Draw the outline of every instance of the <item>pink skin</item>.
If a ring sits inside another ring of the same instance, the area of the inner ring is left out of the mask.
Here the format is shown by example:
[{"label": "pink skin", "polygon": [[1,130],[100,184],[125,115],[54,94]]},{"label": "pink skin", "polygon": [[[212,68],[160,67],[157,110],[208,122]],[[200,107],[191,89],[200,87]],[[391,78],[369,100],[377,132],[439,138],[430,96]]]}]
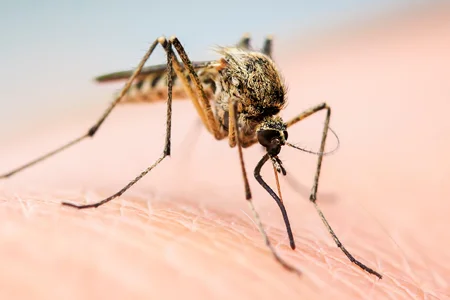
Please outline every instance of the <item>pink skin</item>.
[{"label": "pink skin", "polygon": [[[173,155],[122,197],[98,209],[80,211],[60,206],[61,199],[81,203],[97,201],[116,191],[159,156],[162,150],[165,107],[161,104],[120,107],[106,123],[96,138],[0,184],[0,299],[59,299],[173,299],[183,297],[197,299],[359,299],[363,298],[442,299],[450,296],[449,230],[450,192],[448,154],[450,150],[449,130],[450,42],[450,14],[446,11],[425,18],[409,17],[379,29],[366,29],[301,51],[295,49],[278,59],[289,88],[289,104],[283,115],[286,120],[312,105],[325,101],[332,107],[331,125],[339,134],[342,146],[337,153],[324,159],[318,201],[342,242],[360,260],[383,274],[382,281],[367,274],[349,262],[327,233],[308,198],[316,160],[315,156],[284,147],[280,155],[288,171],[288,176],[303,184],[297,194],[285,178],[281,179],[284,200],[292,223],[298,249],[290,250],[281,216],[274,202],[252,178],[253,169],[262,153],[258,146],[244,151],[255,202],[273,243],[281,255],[304,272],[302,277],[289,273],[274,261],[249,216],[250,212],[245,202],[236,149],[229,149],[226,142],[217,143],[203,129],[198,140],[189,128],[195,128],[195,111],[187,101],[174,104]],[[83,131],[95,119],[96,111],[89,118],[84,116],[75,122],[60,123],[57,127],[6,147],[0,158],[1,170],[7,170]],[[324,114],[320,114],[289,129],[289,142],[313,148],[317,146]],[[273,171],[266,165],[262,175],[274,188]],[[327,148],[333,148],[335,141],[331,135]],[[275,54],[286,47],[276,43]],[[293,43],[305,49],[305,40]]]}]

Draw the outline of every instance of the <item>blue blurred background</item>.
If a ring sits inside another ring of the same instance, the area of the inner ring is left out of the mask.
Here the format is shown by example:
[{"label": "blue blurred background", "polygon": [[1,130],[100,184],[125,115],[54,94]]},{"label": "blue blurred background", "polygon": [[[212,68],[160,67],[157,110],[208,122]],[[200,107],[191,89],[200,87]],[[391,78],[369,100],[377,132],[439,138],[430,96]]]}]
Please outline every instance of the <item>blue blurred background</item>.
[{"label": "blue blurred background", "polygon": [[[0,33],[1,39],[0,54],[0,93],[0,137],[5,141],[42,125],[57,124],[58,120],[82,114],[94,107],[106,107],[106,103],[112,99],[111,91],[100,88],[91,81],[93,77],[105,72],[133,68],[138,62],[151,42],[160,35],[178,35],[193,60],[203,60],[216,57],[210,48],[215,45],[228,45],[234,43],[245,31],[253,34],[255,47],[260,44],[265,34],[274,34],[277,42],[276,51],[279,55],[290,51],[290,38],[323,31],[345,23],[351,27],[352,22],[392,11],[407,9],[417,4],[434,1],[407,0],[287,1],[242,1],[230,0],[221,2],[207,1],[35,1],[0,1]],[[164,60],[162,51],[158,51],[150,63],[159,63]],[[297,43],[292,51],[302,46]]]}]

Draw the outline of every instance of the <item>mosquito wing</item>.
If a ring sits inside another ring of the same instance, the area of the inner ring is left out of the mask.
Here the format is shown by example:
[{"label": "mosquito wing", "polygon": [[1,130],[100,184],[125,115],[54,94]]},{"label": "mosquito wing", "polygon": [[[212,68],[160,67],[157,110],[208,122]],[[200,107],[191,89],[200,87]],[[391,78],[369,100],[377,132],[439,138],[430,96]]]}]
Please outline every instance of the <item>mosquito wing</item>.
[{"label": "mosquito wing", "polygon": [[[137,76],[135,81],[121,103],[149,103],[167,100],[167,95],[166,64],[160,64],[143,68],[139,76]],[[218,74],[216,69],[213,65],[214,61],[206,61],[204,62],[193,62],[194,69],[198,75],[200,80],[203,84],[206,95],[210,100],[213,96],[216,88],[216,79]],[[107,74],[94,78],[98,82],[103,83],[121,81],[127,80],[135,70],[129,70],[127,71],[121,71]],[[173,83],[173,99],[188,99],[188,96],[184,89],[182,81],[174,74]],[[189,83],[191,80],[186,69],[181,64],[184,73]]]}]

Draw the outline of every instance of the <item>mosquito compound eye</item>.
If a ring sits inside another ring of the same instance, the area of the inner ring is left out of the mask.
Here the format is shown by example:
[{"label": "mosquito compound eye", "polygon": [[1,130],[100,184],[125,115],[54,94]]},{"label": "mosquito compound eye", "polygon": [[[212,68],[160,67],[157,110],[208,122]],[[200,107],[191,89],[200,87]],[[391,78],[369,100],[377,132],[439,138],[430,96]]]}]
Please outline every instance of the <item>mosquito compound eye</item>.
[{"label": "mosquito compound eye", "polygon": [[288,138],[288,132],[287,131],[283,131],[284,137],[286,141]]},{"label": "mosquito compound eye", "polygon": [[270,130],[264,130],[258,131],[257,136],[258,140],[261,145],[265,147],[269,147],[272,143],[271,144],[272,140],[280,137],[280,133],[278,132],[280,131],[268,129]]}]

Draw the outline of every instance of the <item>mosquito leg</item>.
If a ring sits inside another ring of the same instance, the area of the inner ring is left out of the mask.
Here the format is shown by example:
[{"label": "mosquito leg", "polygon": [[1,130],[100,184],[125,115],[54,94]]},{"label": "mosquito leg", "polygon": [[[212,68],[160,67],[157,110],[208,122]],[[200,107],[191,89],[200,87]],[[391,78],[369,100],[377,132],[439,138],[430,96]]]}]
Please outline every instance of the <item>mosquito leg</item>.
[{"label": "mosquito leg", "polygon": [[163,154],[150,166],[142,172],[135,178],[124,187],[116,193],[105,199],[95,203],[83,205],[79,205],[67,202],[63,202],[62,204],[68,206],[74,207],[80,209],[98,207],[120,196],[132,186],[136,183],[141,179],[161,162],[165,157],[170,156],[171,148],[171,140],[172,96],[172,81],[173,69],[172,60],[174,55],[172,50],[170,40],[169,42],[163,37],[157,38],[157,43],[159,43],[163,46],[167,53],[167,81],[168,91],[167,110],[166,133],[165,144]]},{"label": "mosquito leg", "polygon": [[325,109],[326,111],[326,116],[325,123],[323,129],[320,148],[318,155],[317,167],[315,172],[314,181],[310,196],[310,200],[314,205],[322,221],[337,245],[348,258],[351,262],[355,264],[365,271],[376,276],[381,279],[382,275],[359,261],[348,251],[340,241],[326,219],[323,213],[316,202],[317,198],[317,192],[318,188],[321,169],[325,146],[327,135],[329,129],[329,125],[331,113],[331,108],[325,103],[323,103],[311,108],[307,110],[287,123],[288,127],[298,122],[315,113]]},{"label": "mosquito leg", "polygon": [[[235,133],[234,134],[235,140],[238,150],[240,162],[244,183],[246,199],[248,203],[253,214],[254,219],[263,238],[267,247],[268,247],[275,259],[285,268],[290,271],[294,272],[299,275],[302,273],[296,268],[287,262],[282,258],[280,256],[270,242],[267,234],[265,231],[259,215],[256,210],[253,204],[250,186],[248,180],[247,174],[244,161],[242,148],[239,137],[239,129],[237,125],[237,102],[229,104],[229,125],[234,124],[229,128],[234,128]],[[263,160],[267,161],[268,156],[264,156]],[[292,233],[289,225],[289,231]]]},{"label": "mosquito leg", "polygon": [[[297,116],[293,118],[286,123],[287,127],[289,127],[293,125],[315,113],[324,109],[330,110],[326,103],[322,103],[318,105],[317,105],[306,110]],[[328,124],[326,127],[329,128]],[[327,133],[326,135],[325,133],[325,139],[326,137]],[[325,147],[325,143],[323,146]]]},{"label": "mosquito leg", "polygon": [[219,124],[215,117],[211,107],[210,101],[207,98],[205,92],[198,76],[194,69],[192,63],[183,47],[179,41],[177,37],[171,37],[170,41],[174,48],[175,48],[181,59],[190,76],[204,113],[206,117],[206,122],[207,126],[210,130],[214,136],[217,140],[223,139],[224,135],[219,129]]},{"label": "mosquito leg", "polygon": [[272,42],[273,38],[270,34],[269,36],[267,36],[264,42],[263,47],[261,51],[264,54],[272,58]]},{"label": "mosquito leg", "polygon": [[7,178],[36,164],[65,150],[89,137],[93,137],[105,120],[110,114],[114,108],[121,100],[127,92],[132,84],[135,78],[138,76],[144,65],[148,59],[159,42],[159,39],[154,41],[142,59],[132,75],[128,80],[122,89],[118,97],[114,100],[95,124],[84,134],[67,143],[62,146],[43,155],[35,159],[4,174],[0,174],[0,179]]},{"label": "mosquito leg", "polygon": [[241,48],[247,50],[251,49],[250,48],[250,35],[247,33],[245,33],[241,38],[239,41],[236,45],[237,48]]},{"label": "mosquito leg", "polygon": [[182,83],[185,90],[192,102],[203,124],[208,131],[212,133],[212,129],[209,126],[204,109],[202,107],[199,101],[199,97],[197,95],[194,91],[185,74],[184,73],[184,69],[180,64],[176,56],[174,54],[173,57],[173,67],[175,72]]}]

